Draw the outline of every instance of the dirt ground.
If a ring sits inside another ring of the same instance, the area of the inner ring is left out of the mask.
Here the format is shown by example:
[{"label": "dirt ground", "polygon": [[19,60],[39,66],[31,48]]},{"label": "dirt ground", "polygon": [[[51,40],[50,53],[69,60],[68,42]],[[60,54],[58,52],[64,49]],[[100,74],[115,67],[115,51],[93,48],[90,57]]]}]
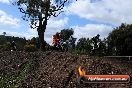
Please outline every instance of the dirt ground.
[{"label": "dirt ground", "polygon": [[73,54],[64,52],[49,51],[43,52],[23,52],[17,51],[19,52],[12,52],[6,51],[4,52],[0,52],[0,88],[48,88],[132,88],[132,79],[130,83],[119,84],[115,83],[111,84],[112,83],[96,83],[78,84],[77,79],[79,77],[78,72],[78,66],[82,66],[86,69],[86,73],[89,74],[127,74],[131,76],[132,76],[132,66],[132,62],[130,61],[120,62],[122,61],[114,58],[99,57],[84,55]]}]

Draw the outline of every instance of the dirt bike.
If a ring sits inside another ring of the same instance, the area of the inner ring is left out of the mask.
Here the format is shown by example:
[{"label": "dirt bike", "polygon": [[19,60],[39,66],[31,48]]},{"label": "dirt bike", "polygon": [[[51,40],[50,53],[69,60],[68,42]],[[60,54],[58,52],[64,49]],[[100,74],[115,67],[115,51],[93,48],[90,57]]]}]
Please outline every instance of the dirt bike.
[{"label": "dirt bike", "polygon": [[62,51],[68,51],[68,44],[66,42],[62,42],[61,45]]},{"label": "dirt bike", "polygon": [[62,42],[59,42],[54,45],[53,46],[52,50],[62,51],[65,52],[63,51],[68,51],[68,46],[66,42],[60,41]]},{"label": "dirt bike", "polygon": [[91,50],[90,55],[98,55],[99,54],[100,46],[100,42],[96,45],[92,45],[93,48]]},{"label": "dirt bike", "polygon": [[16,51],[16,49],[17,51],[16,46],[12,47],[11,46],[11,51]]}]

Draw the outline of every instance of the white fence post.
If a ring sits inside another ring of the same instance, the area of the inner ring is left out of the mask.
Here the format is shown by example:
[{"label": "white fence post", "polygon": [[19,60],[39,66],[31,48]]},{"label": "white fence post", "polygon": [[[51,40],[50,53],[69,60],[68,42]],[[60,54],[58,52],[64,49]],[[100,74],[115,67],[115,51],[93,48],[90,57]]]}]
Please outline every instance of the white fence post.
[{"label": "white fence post", "polygon": [[129,59],[130,61],[132,56],[103,56],[106,57],[128,57]]}]

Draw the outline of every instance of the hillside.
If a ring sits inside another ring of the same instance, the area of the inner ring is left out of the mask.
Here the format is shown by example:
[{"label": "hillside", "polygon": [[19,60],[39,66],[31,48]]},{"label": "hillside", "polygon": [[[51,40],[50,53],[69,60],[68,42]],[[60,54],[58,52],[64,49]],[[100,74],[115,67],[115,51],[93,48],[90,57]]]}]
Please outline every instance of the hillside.
[{"label": "hillside", "polygon": [[[118,60],[111,58],[97,57],[85,55],[80,55],[63,52],[48,51],[44,52],[33,52],[29,53],[25,52],[11,52],[5,51],[7,52],[0,52],[0,87],[7,88],[54,88],[101,88],[127,88],[132,88],[132,86],[130,83],[122,84],[90,84],[80,85],[77,83],[78,71],[79,70],[77,70],[80,65],[86,68],[87,74],[128,74],[132,76],[132,70],[131,66],[127,66],[128,62],[127,63],[125,62],[123,63]],[[130,61],[129,64],[131,64]]]}]

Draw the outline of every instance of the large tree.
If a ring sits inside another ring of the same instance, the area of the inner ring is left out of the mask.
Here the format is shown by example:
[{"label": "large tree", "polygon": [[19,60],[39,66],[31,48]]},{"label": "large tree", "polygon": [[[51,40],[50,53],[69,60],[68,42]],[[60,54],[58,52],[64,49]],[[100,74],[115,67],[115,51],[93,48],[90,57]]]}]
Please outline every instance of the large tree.
[{"label": "large tree", "polygon": [[92,48],[90,44],[91,42],[92,41],[88,38],[80,38],[77,43],[77,46],[76,47],[80,49],[84,49],[89,52],[90,52],[91,48]]},{"label": "large tree", "polygon": [[37,29],[39,38],[40,45],[40,49],[43,50],[45,49],[44,37],[44,33],[46,29],[48,19],[52,16],[57,17],[62,11],[63,13],[62,9],[63,11],[64,6],[68,0],[17,0],[15,4],[17,5],[20,10],[20,12],[24,13],[24,15],[22,16],[24,20],[30,20],[30,22],[31,28],[36,29]]},{"label": "large tree", "polygon": [[61,35],[62,33],[61,37],[63,41],[63,42],[67,42],[68,40],[68,45],[69,49],[71,49],[75,48],[75,43],[77,38],[73,37],[74,31],[72,28],[70,29],[65,29],[61,30]]},{"label": "large tree", "polygon": [[72,28],[70,29],[65,29],[61,30],[62,37],[63,41],[69,40],[69,39],[74,33],[73,29]]},{"label": "large tree", "polygon": [[120,24],[122,25],[118,27],[113,30],[109,35],[107,39],[108,43],[108,51],[110,55],[132,55],[132,24]]}]

